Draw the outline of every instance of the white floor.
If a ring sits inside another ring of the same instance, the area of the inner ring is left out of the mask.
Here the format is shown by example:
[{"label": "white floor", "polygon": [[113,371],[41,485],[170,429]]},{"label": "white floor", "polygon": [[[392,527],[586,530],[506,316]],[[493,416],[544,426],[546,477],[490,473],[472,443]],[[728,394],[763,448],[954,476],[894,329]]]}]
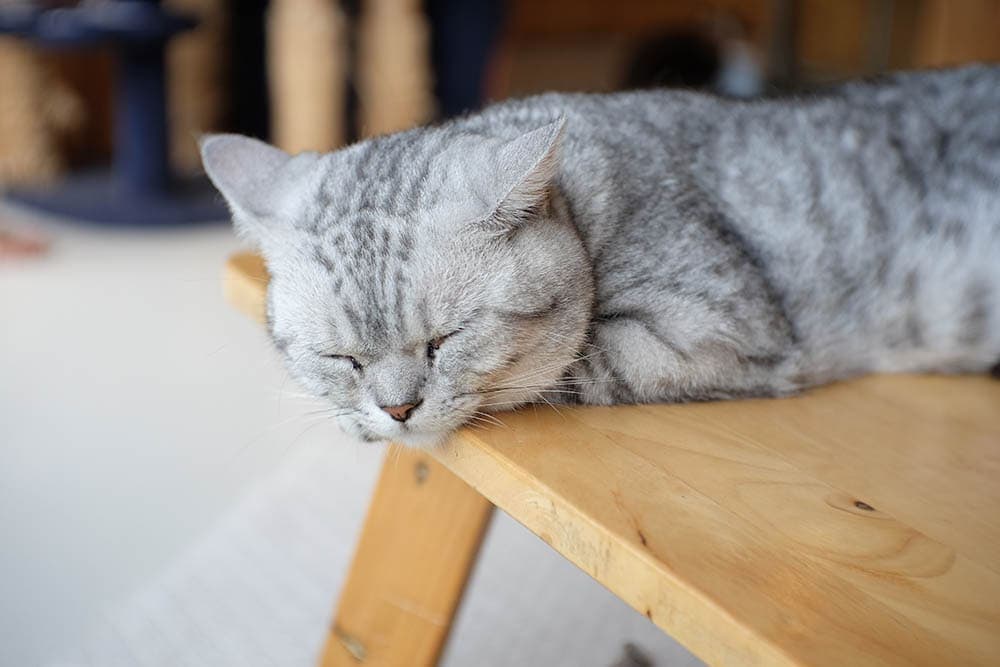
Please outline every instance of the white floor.
[{"label": "white floor", "polygon": [[[322,641],[381,458],[380,450],[345,439],[332,425],[301,416],[310,407],[277,364],[261,330],[225,305],[220,293],[220,266],[235,244],[225,226],[154,231],[116,231],[30,221],[55,241],[50,255],[39,260],[0,263],[0,667],[311,666]],[[449,667],[610,665],[621,657],[623,643],[634,642],[661,667],[701,664],[687,652],[505,515],[498,514],[486,541],[444,660]],[[20,213],[0,208],[0,226],[23,221]]]}]

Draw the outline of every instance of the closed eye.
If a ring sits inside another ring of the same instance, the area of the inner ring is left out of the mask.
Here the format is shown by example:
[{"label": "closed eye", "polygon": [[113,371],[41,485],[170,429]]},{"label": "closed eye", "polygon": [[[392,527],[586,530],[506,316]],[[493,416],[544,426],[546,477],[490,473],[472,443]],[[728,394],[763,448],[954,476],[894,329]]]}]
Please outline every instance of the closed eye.
[{"label": "closed eye", "polygon": [[434,359],[437,352],[447,339],[462,331],[462,327],[445,335],[437,337],[429,341],[428,341],[426,350],[428,359]]},{"label": "closed eye", "polygon": [[355,370],[358,371],[362,370],[363,366],[357,360],[355,357],[349,355],[331,354],[322,354],[321,356],[325,358],[344,361],[350,363]]}]

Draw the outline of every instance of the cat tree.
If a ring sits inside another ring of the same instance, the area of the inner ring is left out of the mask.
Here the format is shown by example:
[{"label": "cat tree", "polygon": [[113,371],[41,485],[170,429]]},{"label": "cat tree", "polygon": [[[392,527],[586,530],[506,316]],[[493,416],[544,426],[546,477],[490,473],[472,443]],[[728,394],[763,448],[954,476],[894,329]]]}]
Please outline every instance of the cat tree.
[{"label": "cat tree", "polygon": [[114,155],[110,171],[73,174],[55,187],[42,190],[12,190],[6,195],[10,201],[56,215],[94,222],[125,224],[165,224],[225,219],[226,212],[205,180],[180,178],[171,172],[168,156],[167,100],[165,76],[165,46],[173,36],[196,25],[194,19],[164,10],[158,0],[109,0],[99,3],[50,10],[24,9],[0,11],[0,31],[48,48],[71,48],[106,44],[114,49],[117,71]]}]

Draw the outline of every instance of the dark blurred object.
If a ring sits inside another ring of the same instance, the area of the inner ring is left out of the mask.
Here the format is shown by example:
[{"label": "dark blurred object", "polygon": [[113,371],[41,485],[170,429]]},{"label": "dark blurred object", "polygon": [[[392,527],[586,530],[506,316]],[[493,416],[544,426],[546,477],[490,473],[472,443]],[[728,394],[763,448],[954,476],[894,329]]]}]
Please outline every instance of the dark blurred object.
[{"label": "dark blurred object", "polygon": [[55,3],[43,2],[17,3],[9,7],[0,6],[0,32],[26,38],[39,45],[57,47],[74,47],[109,43],[124,48],[154,47],[177,33],[194,27],[195,23],[192,18],[164,11],[160,6],[159,0],[99,0],[85,3]]},{"label": "dark blurred object", "polygon": [[643,41],[638,46],[626,70],[624,84],[626,88],[640,88],[664,86],[673,87],[702,88],[711,86],[717,78],[721,64],[719,48],[714,41],[697,31],[680,29],[663,33]]},{"label": "dark blurred object", "polygon": [[[758,57],[769,40],[773,0],[721,0],[653,2],[646,0],[543,0],[511,0],[507,32],[493,97],[526,95],[551,90],[602,92],[654,85],[673,85],[720,88],[737,95],[754,94],[759,86],[746,71],[764,72],[764,61]],[[741,48],[731,48],[737,40]]]},{"label": "dark blurred object", "polygon": [[106,0],[47,10],[21,6],[0,12],[0,30],[43,46],[57,48],[108,45],[115,49],[117,72],[114,157],[111,172],[73,175],[58,187],[35,191],[15,191],[7,194],[12,201],[62,216],[96,222],[120,224],[164,224],[225,218],[224,210],[203,182],[182,182],[171,175],[168,160],[165,69],[165,44],[172,36],[196,25],[192,18],[163,10],[158,0]]},{"label": "dark blurred object", "polygon": [[435,77],[434,93],[439,105],[438,116],[446,118],[477,109],[486,97],[485,85],[487,69],[497,43],[505,12],[505,3],[501,0],[426,0],[425,5],[432,30],[431,59]]},{"label": "dark blurred object", "polygon": [[697,25],[686,26],[666,31],[640,41],[626,68],[623,83],[624,88],[668,87],[711,90],[722,95],[747,98],[761,95],[764,87],[763,67],[754,47],[748,40],[748,31],[737,16],[724,12],[719,12]]},{"label": "dark blurred object", "polygon": [[623,650],[623,656],[611,667],[654,667],[654,663],[636,644],[629,642],[624,645]]},{"label": "dark blurred object", "polygon": [[267,76],[265,16],[268,0],[229,0],[229,77],[230,101],[227,127],[230,131],[264,139],[270,138],[271,119]]}]

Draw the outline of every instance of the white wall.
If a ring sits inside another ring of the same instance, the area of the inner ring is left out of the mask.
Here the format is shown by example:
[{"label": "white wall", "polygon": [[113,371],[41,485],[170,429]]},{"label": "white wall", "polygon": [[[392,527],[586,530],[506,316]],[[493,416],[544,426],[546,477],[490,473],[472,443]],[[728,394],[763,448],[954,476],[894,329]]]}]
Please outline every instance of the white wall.
[{"label": "white wall", "polygon": [[[51,253],[42,259],[0,263],[0,665],[282,665],[310,664],[323,634],[380,461],[379,449],[346,440],[332,425],[300,416],[310,403],[291,396],[299,391],[279,368],[261,330],[225,304],[219,291],[222,260],[236,246],[227,228],[219,226],[140,232],[34,222],[55,240]],[[489,536],[446,659],[449,665],[610,664],[625,640],[634,640],[669,665],[695,664],[687,653],[508,518],[500,516]],[[0,225],[19,215],[0,209]],[[227,604],[243,610],[234,616],[219,611]],[[310,527],[289,534],[286,524]]]}]

